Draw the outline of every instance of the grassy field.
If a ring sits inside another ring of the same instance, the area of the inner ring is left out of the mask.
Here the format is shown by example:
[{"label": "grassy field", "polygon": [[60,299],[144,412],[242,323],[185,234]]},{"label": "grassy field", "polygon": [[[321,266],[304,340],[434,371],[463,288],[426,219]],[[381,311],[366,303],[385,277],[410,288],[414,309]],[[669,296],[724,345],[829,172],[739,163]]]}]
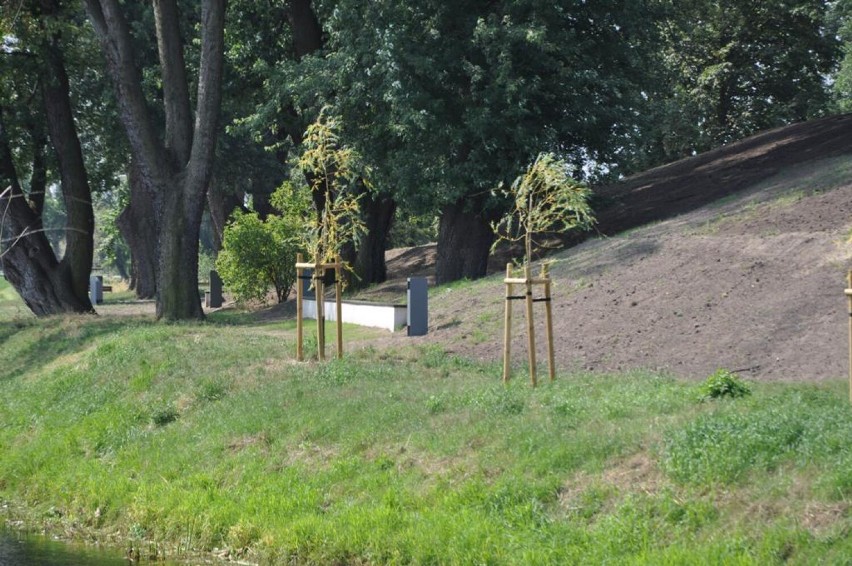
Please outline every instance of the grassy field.
[{"label": "grassy field", "polygon": [[205,324],[156,324],[147,317],[101,317],[2,320],[0,329],[0,511],[9,519],[76,538],[93,538],[174,555],[227,548],[232,555],[258,562],[512,564],[719,564],[844,563],[852,553],[852,417],[844,384],[753,384],[753,394],[736,400],[699,401],[698,385],[655,374],[566,374],[533,390],[521,379],[504,388],[498,366],[480,365],[429,347],[383,353],[366,347],[337,362],[295,364],[291,324],[252,324],[240,317],[214,317]]}]

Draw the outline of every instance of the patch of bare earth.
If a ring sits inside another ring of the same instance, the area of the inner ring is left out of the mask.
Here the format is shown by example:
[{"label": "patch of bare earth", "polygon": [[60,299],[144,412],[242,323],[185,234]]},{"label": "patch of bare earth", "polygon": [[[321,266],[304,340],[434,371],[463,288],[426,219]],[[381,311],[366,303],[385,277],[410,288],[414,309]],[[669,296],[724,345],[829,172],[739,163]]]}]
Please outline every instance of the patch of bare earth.
[{"label": "patch of bare earth", "polygon": [[[845,276],[852,250],[848,240],[852,217],[852,115],[782,129],[642,175],[606,191],[615,204],[599,211],[600,224],[609,234],[640,221],[656,221],[612,237],[598,236],[552,256],[554,331],[557,368],[617,371],[646,367],[700,380],[721,366],[758,379],[817,380],[845,376],[847,359]],[[501,361],[504,287],[498,275],[462,290],[437,289],[430,298],[430,334],[422,338],[388,337],[383,343],[391,347],[414,343],[439,343],[451,352],[493,362]],[[520,365],[528,360],[522,306],[514,304],[513,361]],[[537,303],[537,348],[540,373],[545,374],[543,307]],[[708,205],[704,191],[724,200]]]}]

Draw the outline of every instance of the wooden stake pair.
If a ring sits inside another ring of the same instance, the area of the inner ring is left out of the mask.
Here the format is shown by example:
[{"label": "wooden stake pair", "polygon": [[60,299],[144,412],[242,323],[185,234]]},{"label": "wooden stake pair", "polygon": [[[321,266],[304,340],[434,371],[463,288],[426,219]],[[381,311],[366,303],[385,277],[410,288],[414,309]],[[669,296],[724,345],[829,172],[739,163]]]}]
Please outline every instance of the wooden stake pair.
[{"label": "wooden stake pair", "polygon": [[852,270],[849,270],[847,274],[847,287],[845,290],[845,295],[847,299],[848,312],[849,316],[849,388],[850,404],[852,404]]},{"label": "wooden stake pair", "polygon": [[[532,278],[529,264],[524,265],[524,278],[514,278],[512,264],[508,263],[506,269],[506,277],[504,281],[506,286],[504,339],[503,364],[503,381],[508,382],[511,375],[512,304],[513,300],[525,300],[528,339],[530,378],[532,386],[537,386],[536,364],[535,335],[533,313],[533,304],[537,302],[545,302],[546,324],[546,336],[548,344],[548,354],[549,376],[552,382],[555,378],[555,367],[552,322],[551,289],[551,281],[549,277],[549,267],[546,263],[541,268],[540,278]],[[538,298],[533,298],[533,288],[536,284],[544,287],[544,297]],[[524,285],[525,295],[517,296],[513,294],[514,285]]]},{"label": "wooden stake pair", "polygon": [[322,362],[325,358],[325,315],[324,294],[325,290],[324,281],[326,270],[334,269],[336,310],[337,350],[337,357],[342,359],[343,353],[342,326],[342,305],[341,301],[342,287],[341,273],[343,265],[338,255],[333,263],[304,263],[302,254],[297,254],[296,268],[297,278],[297,319],[296,356],[298,361],[303,361],[304,357],[303,342],[303,289],[302,282],[305,278],[303,269],[313,269],[313,274],[309,277],[313,280],[316,300],[317,326],[317,339],[318,359]]}]

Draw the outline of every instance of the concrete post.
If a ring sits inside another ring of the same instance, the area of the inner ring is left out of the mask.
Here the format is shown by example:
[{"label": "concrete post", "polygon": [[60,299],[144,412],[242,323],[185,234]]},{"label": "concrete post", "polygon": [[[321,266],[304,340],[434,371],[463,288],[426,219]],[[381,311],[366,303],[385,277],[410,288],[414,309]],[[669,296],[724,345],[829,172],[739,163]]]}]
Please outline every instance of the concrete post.
[{"label": "concrete post", "polygon": [[428,287],[426,278],[420,277],[408,278],[407,305],[407,322],[408,320],[407,332],[408,336],[422,336],[427,334],[428,330]]}]

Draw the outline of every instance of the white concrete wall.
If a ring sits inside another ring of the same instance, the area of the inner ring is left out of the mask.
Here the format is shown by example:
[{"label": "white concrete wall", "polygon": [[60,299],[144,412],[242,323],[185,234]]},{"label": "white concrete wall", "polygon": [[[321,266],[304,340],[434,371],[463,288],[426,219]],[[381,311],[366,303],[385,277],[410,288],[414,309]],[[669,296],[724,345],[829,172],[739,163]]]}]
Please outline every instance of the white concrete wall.
[{"label": "white concrete wall", "polygon": [[[349,302],[343,301],[341,305],[343,323],[350,323],[364,326],[382,328],[393,332],[405,327],[407,323],[407,310],[405,305],[385,305]],[[304,318],[316,319],[316,301],[312,299],[303,299],[303,314]],[[336,307],[335,302],[326,300],[324,304],[326,321],[336,321]]]}]

